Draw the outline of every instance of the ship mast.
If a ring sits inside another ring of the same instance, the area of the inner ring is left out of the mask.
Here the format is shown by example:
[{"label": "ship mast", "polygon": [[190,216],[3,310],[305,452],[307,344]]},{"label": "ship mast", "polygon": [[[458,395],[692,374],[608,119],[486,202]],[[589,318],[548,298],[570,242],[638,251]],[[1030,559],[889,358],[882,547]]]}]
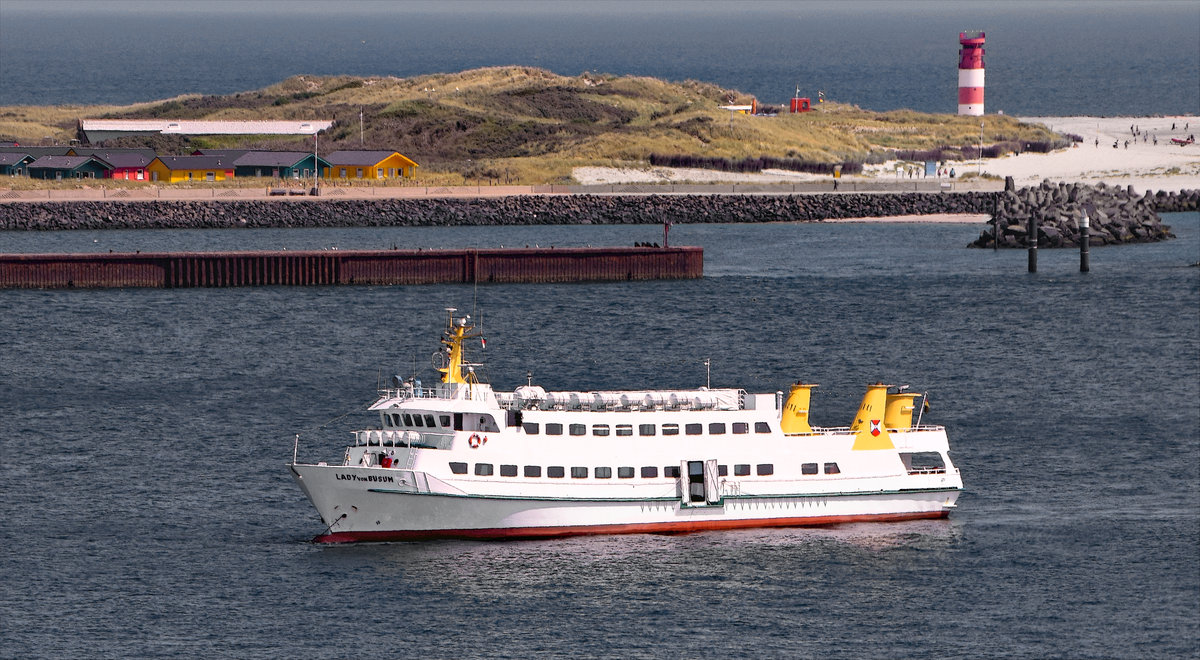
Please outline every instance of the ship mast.
[{"label": "ship mast", "polygon": [[473,371],[464,377],[465,358],[464,351],[464,340],[479,337],[481,333],[473,332],[474,326],[469,324],[470,320],[470,315],[455,319],[453,315],[457,308],[447,308],[448,316],[448,326],[441,341],[446,348],[448,356],[445,366],[436,370],[443,373],[441,383],[454,383],[465,384],[476,381]]}]

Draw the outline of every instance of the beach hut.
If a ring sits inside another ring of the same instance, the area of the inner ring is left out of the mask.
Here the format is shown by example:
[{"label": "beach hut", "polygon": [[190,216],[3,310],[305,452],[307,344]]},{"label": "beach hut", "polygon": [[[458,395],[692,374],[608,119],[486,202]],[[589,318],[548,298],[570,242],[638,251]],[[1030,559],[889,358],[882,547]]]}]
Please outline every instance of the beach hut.
[{"label": "beach hut", "polygon": [[94,149],[73,149],[73,155],[84,156],[95,156],[112,166],[105,174],[107,179],[145,181],[149,180],[148,165],[156,157],[152,150],[131,149],[127,150],[116,149],[112,150]]},{"label": "beach hut", "polygon": [[60,180],[65,179],[104,178],[111,167],[108,163],[94,156],[44,156],[29,163],[26,168],[31,178]]},{"label": "beach hut", "polygon": [[192,181],[203,181],[212,182],[232,179],[235,175],[233,163],[229,158],[220,156],[157,156],[146,168],[150,175],[150,180],[169,183]]},{"label": "beach hut", "polygon": [[26,174],[26,166],[36,159],[29,154],[12,152],[8,153],[0,152],[0,175],[17,176]]},{"label": "beach hut", "polygon": [[395,151],[336,151],[328,154],[325,158],[329,165],[327,178],[340,179],[375,179],[410,178],[415,175],[416,162]]},{"label": "beach hut", "polygon": [[249,151],[234,160],[235,176],[240,177],[271,177],[281,179],[307,179],[313,177],[318,166],[327,177],[330,165],[324,158],[316,157],[310,152],[258,151]]}]

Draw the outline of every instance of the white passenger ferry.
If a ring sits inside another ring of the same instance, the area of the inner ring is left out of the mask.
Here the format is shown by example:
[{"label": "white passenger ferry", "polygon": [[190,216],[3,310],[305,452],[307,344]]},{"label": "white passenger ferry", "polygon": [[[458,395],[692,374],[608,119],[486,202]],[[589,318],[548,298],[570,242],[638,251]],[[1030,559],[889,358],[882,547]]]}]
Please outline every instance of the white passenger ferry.
[{"label": "white passenger ferry", "polygon": [[739,389],[549,392],[532,384],[501,393],[480,381],[466,355],[466,342],[481,337],[468,316],[455,318],[452,308],[441,352],[441,381],[428,389],[411,380],[382,391],[369,410],[378,412],[381,426],[356,431],[339,464],[299,464],[294,457],[289,469],[328,527],[314,541],[327,542],[416,540],[447,537],[488,539],[645,532],[676,533],[732,528],[819,525],[857,521],[884,521],[947,517],[963,487],[960,475],[949,456],[944,427],[912,424],[916,394],[871,384],[848,428],[811,427],[808,414],[811,384],[794,384],[788,393],[751,394]]}]

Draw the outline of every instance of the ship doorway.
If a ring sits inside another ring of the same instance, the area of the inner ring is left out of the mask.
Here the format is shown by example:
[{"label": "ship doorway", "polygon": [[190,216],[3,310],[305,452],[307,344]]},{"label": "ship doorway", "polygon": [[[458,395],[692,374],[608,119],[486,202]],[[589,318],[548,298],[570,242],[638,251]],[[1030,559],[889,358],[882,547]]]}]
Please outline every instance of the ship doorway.
[{"label": "ship doorway", "polygon": [[680,477],[681,483],[681,503],[687,507],[718,506],[723,505],[717,459],[704,460],[681,461]]}]

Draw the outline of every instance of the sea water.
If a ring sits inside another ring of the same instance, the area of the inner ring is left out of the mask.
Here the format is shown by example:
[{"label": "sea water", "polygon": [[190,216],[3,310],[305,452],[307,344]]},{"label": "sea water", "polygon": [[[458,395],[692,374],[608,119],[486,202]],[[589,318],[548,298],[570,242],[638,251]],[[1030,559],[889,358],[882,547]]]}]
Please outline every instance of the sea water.
[{"label": "sea water", "polygon": [[[0,657],[745,657],[1196,657],[1200,652],[1200,473],[1200,213],[1167,214],[1178,240],[1091,250],[1091,273],[1081,274],[1073,250],[1042,250],[1038,274],[1027,274],[1024,251],[967,250],[978,225],[676,225],[671,242],[705,247],[705,276],[698,280],[539,285],[0,291],[0,488],[6,516],[0,538]],[[811,414],[818,425],[846,425],[867,383],[881,380],[930,394],[923,423],[945,424],[967,487],[949,519],[906,523],[505,542],[443,542],[318,546],[307,542],[324,527],[286,470],[297,432],[301,461],[338,460],[353,424],[376,421],[360,411],[389,374],[433,376],[429,363],[449,305],[476,316],[488,339],[483,373],[499,389],[532,382],[550,389],[693,387],[705,384],[704,359],[712,359],[712,385],[773,393],[798,380],[818,383]],[[0,252],[189,249],[628,244],[662,239],[653,226],[0,233]]]},{"label": "sea water", "polygon": [[[761,103],[785,104],[797,91],[817,104],[818,96],[875,110],[911,109],[928,112],[956,113],[959,32],[978,29],[986,32],[986,111],[1026,116],[1195,114],[1200,108],[1200,5],[1188,2],[792,2],[386,3],[268,2],[215,4],[97,2],[61,4],[7,0],[0,4],[0,105],[131,103],[191,94],[226,94],[263,88],[295,75],[415,76],[489,66],[524,65],[573,76],[588,72],[710,82],[756,96]],[[453,94],[449,87],[430,94]]]}]

